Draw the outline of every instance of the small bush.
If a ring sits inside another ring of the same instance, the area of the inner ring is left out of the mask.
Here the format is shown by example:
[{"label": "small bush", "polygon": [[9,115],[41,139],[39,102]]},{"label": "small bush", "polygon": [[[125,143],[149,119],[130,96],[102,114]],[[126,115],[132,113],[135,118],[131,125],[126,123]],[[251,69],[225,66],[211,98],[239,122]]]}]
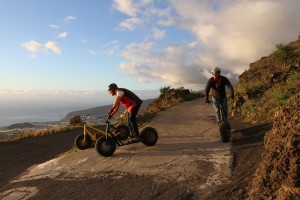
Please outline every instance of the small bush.
[{"label": "small bush", "polygon": [[240,84],[236,89],[236,93],[242,94],[242,96],[247,95],[248,98],[254,98],[261,95],[267,91],[267,90],[271,88],[271,86],[273,85],[260,82],[253,82],[255,83],[247,84]]},{"label": "small bush", "polygon": [[165,86],[163,88],[162,86],[159,90],[161,95],[162,94],[165,94],[167,92],[171,89],[171,86]]},{"label": "small bush", "polygon": [[248,119],[251,120],[255,121],[259,121],[263,120],[263,113],[261,111],[261,105],[260,105],[256,102],[257,103],[253,102],[250,101],[245,103],[242,106],[241,112],[242,116],[243,116]]},{"label": "small bush", "polygon": [[275,57],[277,61],[278,62],[282,64],[284,63],[285,64],[287,60],[295,56],[295,54],[294,50],[289,46],[281,43],[276,45],[277,50],[273,52]]},{"label": "small bush", "polygon": [[291,96],[286,85],[274,85],[272,89],[268,94],[268,96],[266,96],[270,99],[269,103],[270,102],[271,107],[277,107],[286,104]]},{"label": "small bush", "polygon": [[75,116],[69,120],[69,124],[74,126],[78,124],[82,123],[82,120],[80,116],[78,115],[76,116]]},{"label": "small bush", "polygon": [[295,94],[300,91],[300,72],[296,72],[292,74],[287,78],[286,85],[287,83],[287,89],[293,94]]}]

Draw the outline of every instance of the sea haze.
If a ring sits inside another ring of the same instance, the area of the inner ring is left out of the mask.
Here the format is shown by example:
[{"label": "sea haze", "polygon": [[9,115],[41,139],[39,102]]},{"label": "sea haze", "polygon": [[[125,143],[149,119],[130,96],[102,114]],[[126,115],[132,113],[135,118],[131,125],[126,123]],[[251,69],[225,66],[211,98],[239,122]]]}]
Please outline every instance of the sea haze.
[{"label": "sea haze", "polygon": [[[53,94],[37,93],[32,94],[28,95],[25,93],[12,93],[6,94],[0,93],[1,96],[0,101],[0,127],[8,126],[15,123],[28,122],[43,122],[58,121],[64,118],[69,112],[101,106],[113,104],[114,97],[110,96],[107,91],[103,92],[88,92],[83,93],[77,91],[77,92],[62,93],[62,92]],[[157,91],[133,91],[137,94],[143,99],[148,99],[157,97],[160,93]]]},{"label": "sea haze", "polygon": [[0,127],[7,126],[15,123],[28,122],[39,122],[58,121],[62,119],[69,112],[80,109],[84,109],[97,106],[105,105],[112,101],[112,97],[106,94],[96,93],[82,94],[78,93],[66,94],[58,93],[60,94],[26,94],[14,93],[5,95],[1,94],[0,107]]}]

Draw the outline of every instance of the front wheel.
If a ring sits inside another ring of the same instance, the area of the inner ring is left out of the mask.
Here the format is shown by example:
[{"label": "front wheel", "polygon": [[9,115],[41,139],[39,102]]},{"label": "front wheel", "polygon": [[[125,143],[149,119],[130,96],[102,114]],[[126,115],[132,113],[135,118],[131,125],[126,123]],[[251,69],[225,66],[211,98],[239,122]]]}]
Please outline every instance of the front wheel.
[{"label": "front wheel", "polygon": [[221,140],[221,141],[225,143],[228,142],[229,142],[230,138],[230,126],[228,122],[222,121],[222,123],[221,121],[219,125],[219,129]]},{"label": "front wheel", "polygon": [[86,135],[84,138],[84,134],[81,134],[77,136],[75,140],[75,146],[80,150],[84,150],[91,147],[92,145],[92,141],[90,137],[91,136]]},{"label": "front wheel", "polygon": [[102,156],[107,157],[112,156],[116,149],[116,144],[112,137],[101,137],[96,141],[96,145],[95,146],[98,153]]},{"label": "front wheel", "polygon": [[143,129],[141,133],[141,137],[142,143],[146,145],[147,146],[151,146],[155,145],[156,141],[157,143],[158,138],[158,134],[156,130],[154,128],[150,127],[147,127]]}]

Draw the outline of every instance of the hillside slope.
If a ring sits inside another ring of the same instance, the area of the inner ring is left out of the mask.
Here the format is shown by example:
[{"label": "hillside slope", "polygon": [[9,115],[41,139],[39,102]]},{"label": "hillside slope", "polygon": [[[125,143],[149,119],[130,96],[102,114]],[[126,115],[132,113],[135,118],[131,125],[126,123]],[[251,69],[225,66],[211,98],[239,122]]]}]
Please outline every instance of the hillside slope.
[{"label": "hillside slope", "polygon": [[254,199],[277,199],[300,199],[300,150],[300,119],[299,115],[300,99],[300,92],[290,99],[288,104],[282,107],[277,111],[276,111],[272,130],[266,134],[264,141],[264,152],[262,156],[262,161],[260,164],[252,181],[250,196]]},{"label": "hillside slope", "polygon": [[290,98],[300,91],[300,42],[299,40],[286,45],[277,45],[277,50],[268,56],[267,57],[263,57],[259,60],[250,64],[250,68],[239,76],[239,81],[236,87],[236,97],[233,106],[233,114],[236,116],[240,116],[246,120],[258,122],[272,121],[275,111],[281,106],[287,103]]},{"label": "hillside slope", "polygon": [[251,182],[249,195],[251,199],[300,199],[300,179],[299,181],[300,173],[300,119],[299,115],[300,99],[300,41],[298,40],[287,45],[281,44],[277,45],[277,50],[268,56],[261,59],[251,64],[249,69],[240,75],[238,83],[236,87],[236,97],[232,109],[233,114],[247,121],[262,123],[265,122],[273,122],[272,129],[264,136],[264,148],[261,162],[255,173]]}]

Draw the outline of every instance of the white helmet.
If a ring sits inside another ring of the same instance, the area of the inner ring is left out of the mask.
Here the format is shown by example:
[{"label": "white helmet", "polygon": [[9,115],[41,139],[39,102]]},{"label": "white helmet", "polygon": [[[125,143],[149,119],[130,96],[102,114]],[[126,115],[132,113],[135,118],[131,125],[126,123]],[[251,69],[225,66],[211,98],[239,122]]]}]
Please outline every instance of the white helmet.
[{"label": "white helmet", "polygon": [[216,67],[212,69],[211,72],[212,73],[217,72],[221,72],[221,71],[219,67]]}]

